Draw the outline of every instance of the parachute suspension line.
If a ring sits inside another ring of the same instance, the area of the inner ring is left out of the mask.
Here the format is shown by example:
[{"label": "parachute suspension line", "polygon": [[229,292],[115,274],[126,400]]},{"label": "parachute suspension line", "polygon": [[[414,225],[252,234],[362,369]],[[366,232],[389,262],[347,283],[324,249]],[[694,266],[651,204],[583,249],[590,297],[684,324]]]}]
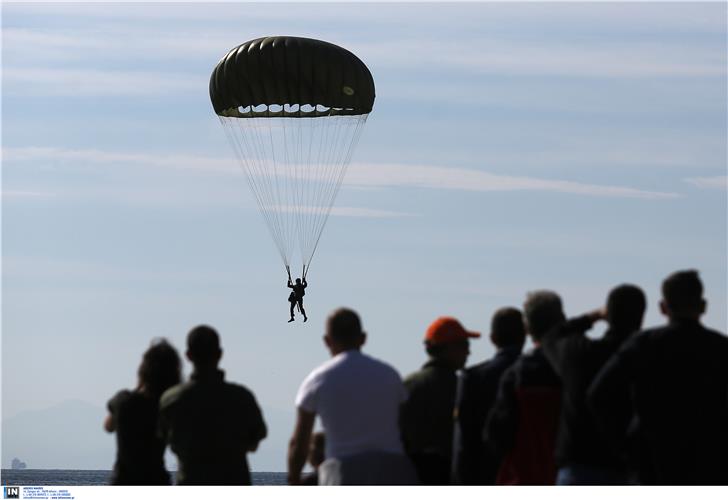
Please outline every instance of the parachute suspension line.
[{"label": "parachute suspension line", "polygon": [[324,156],[320,161],[321,169],[320,174],[322,179],[321,188],[316,194],[314,205],[317,209],[315,214],[311,221],[312,227],[308,233],[311,239],[308,243],[307,250],[308,254],[303,256],[304,262],[309,262],[312,257],[311,251],[314,249],[314,245],[318,238],[322,222],[328,216],[327,207],[332,190],[335,186],[334,181],[336,177],[337,169],[341,170],[344,167],[335,163],[335,155],[337,147],[341,145],[339,137],[342,129],[342,122],[338,116],[327,118],[332,127],[328,127],[324,137],[325,145],[323,149]]},{"label": "parachute suspension line", "polygon": [[269,173],[270,155],[265,147],[265,143],[262,138],[264,125],[266,123],[254,118],[241,120],[237,122],[241,137],[250,137],[251,150],[254,155],[254,159],[251,163],[254,168],[254,173],[260,180],[263,203],[263,210],[266,214],[270,223],[269,228],[276,243],[280,247],[284,257],[284,262],[288,264],[289,258],[289,254],[284,241],[280,233],[280,223],[276,217],[276,214],[271,212],[268,208],[272,202],[272,179]]},{"label": "parachute suspension line", "polygon": [[326,214],[319,230],[314,244],[306,263],[307,268],[310,268],[310,263],[317,248],[322,234],[335,200],[337,194],[340,188],[354,152],[361,136],[365,124],[369,114],[364,114],[359,116],[345,117],[356,122],[351,139],[348,143],[348,148],[343,148],[345,155],[341,161],[342,165],[333,193],[328,206],[326,210]]},{"label": "parachute suspension line", "polygon": [[[249,158],[252,149],[245,143],[246,135],[241,133],[237,135],[233,129],[234,120],[240,119],[218,116],[221,122],[226,135],[240,163],[245,174],[250,188],[253,193],[260,211],[269,229],[273,234],[273,225],[269,215],[265,209],[263,194],[257,182],[254,169],[256,161]],[[272,234],[278,250],[284,262],[288,261],[286,255],[277,238]]]},{"label": "parachute suspension line", "polygon": [[283,181],[283,175],[278,172],[283,166],[278,161],[276,155],[277,143],[281,143],[281,136],[277,137],[277,142],[274,138],[274,131],[280,132],[280,127],[274,118],[261,118],[256,120],[260,126],[259,128],[260,132],[259,138],[261,147],[266,151],[264,160],[268,159],[267,165],[263,172],[268,180],[270,202],[269,203],[267,209],[271,214],[276,223],[276,230],[287,257],[287,262],[290,262],[291,254],[291,250],[289,241],[286,237],[286,223],[285,212],[281,211],[281,187],[280,185]]},{"label": "parachute suspension line", "polygon": [[[297,132],[296,139],[296,143],[292,145],[292,154],[294,161],[294,177],[293,182],[295,191],[295,195],[293,201],[295,208],[296,231],[295,238],[298,243],[299,249],[302,254],[303,248],[303,240],[304,234],[303,229],[306,218],[304,202],[304,176],[308,169],[308,164],[303,164],[304,156],[304,135],[307,130],[310,137],[312,128],[311,125],[307,120],[299,118],[289,122]],[[310,140],[305,141],[310,143]]]},{"label": "parachute suspension line", "polygon": [[[290,191],[291,180],[290,180],[292,165],[289,156],[289,144],[290,140],[287,131],[285,119],[276,118],[275,120],[280,122],[280,132],[282,136],[282,161],[279,165],[283,171],[282,175],[276,175],[276,179],[280,180],[282,195],[277,202],[277,209],[278,213],[284,222],[284,238],[286,242],[291,242],[291,238],[292,230],[296,228],[291,219],[290,213],[291,207],[289,205],[292,199]],[[271,129],[271,144],[274,148],[273,133]]]},{"label": "parachute suspension line", "polygon": [[271,215],[266,209],[267,199],[266,178],[262,175],[261,154],[256,139],[253,123],[244,123],[242,119],[230,118],[231,122],[237,126],[239,132],[235,135],[246,145],[246,161],[244,165],[249,176],[253,179],[253,183],[259,195],[261,205],[260,209],[266,223],[267,224],[282,257],[285,263],[287,258],[285,250],[276,236],[275,231],[275,221],[272,220]]},{"label": "parachute suspension line", "polygon": [[273,179],[270,174],[270,153],[267,148],[263,137],[267,124],[254,118],[248,118],[237,121],[242,137],[249,136],[252,150],[255,156],[252,162],[254,169],[254,175],[260,179],[261,190],[263,195],[263,205],[262,209],[266,214],[270,224],[269,228],[276,244],[280,249],[285,264],[289,264],[290,256],[280,229],[280,222],[275,213],[270,211],[269,207],[273,202],[272,198],[273,194],[272,185]]},{"label": "parachute suspension line", "polygon": [[317,146],[315,151],[316,156],[309,174],[309,187],[307,190],[307,197],[306,204],[310,213],[306,221],[306,225],[304,229],[304,247],[302,250],[302,259],[305,263],[306,258],[306,254],[310,244],[311,234],[314,228],[313,224],[318,208],[316,204],[318,191],[322,189],[324,181],[323,177],[321,176],[324,165],[323,160],[324,153],[328,144],[326,140],[330,129],[333,124],[328,122],[322,123],[321,118],[314,118],[312,123],[313,129],[313,141]]},{"label": "parachute suspension line", "polygon": [[243,117],[219,117],[246,176],[247,181],[288,273],[296,240],[300,249],[304,275],[308,272],[322,235],[368,115],[335,115],[299,118],[287,117],[255,117],[243,110]]},{"label": "parachute suspension line", "polygon": [[[278,162],[276,156],[276,144],[273,137],[274,129],[277,120],[268,118],[266,122],[269,125],[267,130],[270,147],[270,157],[272,162],[273,170],[272,178],[275,186],[274,198],[273,211],[280,225],[281,237],[284,244],[289,241],[286,237],[287,231],[287,220],[285,216],[281,211],[282,199],[280,191],[280,185],[283,181],[278,172]],[[286,244],[286,254],[290,255],[288,246]]]},{"label": "parachute suspension line", "polygon": [[[304,200],[306,173],[310,171],[311,142],[310,137],[312,134],[313,126],[305,120],[299,118],[296,122],[299,133],[299,141],[297,147],[297,155],[296,180],[297,194],[296,198],[297,222],[298,231],[297,238],[299,245],[299,249],[302,256],[304,249],[304,233],[303,229],[305,220],[305,215],[303,214],[304,206],[303,207]],[[306,143],[308,143],[307,154],[304,164],[304,133],[305,129],[309,131]]]},{"label": "parachute suspension line", "polygon": [[322,189],[317,194],[317,198],[314,204],[319,208],[312,222],[314,227],[309,234],[313,238],[308,247],[309,253],[304,256],[304,261],[309,263],[315,250],[322,225],[322,221],[328,217],[328,212],[327,210],[332,191],[336,189],[335,182],[337,170],[340,172],[345,166],[338,162],[336,156],[336,148],[330,145],[336,145],[340,144],[340,134],[342,130],[341,117],[334,117],[329,119],[334,126],[331,129],[333,133],[326,136],[326,157],[322,160],[323,167],[321,174],[324,179]]},{"label": "parachute suspension line", "polygon": [[341,140],[341,134],[345,127],[346,123],[342,116],[334,116],[326,119],[333,125],[327,131],[325,138],[326,145],[324,149],[325,156],[322,161],[322,169],[320,173],[323,179],[321,190],[317,192],[315,203],[317,210],[315,216],[312,220],[313,228],[309,234],[312,239],[309,243],[308,254],[304,256],[305,261],[310,261],[324,223],[330,212],[329,208],[332,196],[336,193],[336,180],[339,173],[346,167],[339,161],[338,149],[343,147]]},{"label": "parachute suspension line", "polygon": [[309,227],[311,218],[314,216],[315,209],[312,205],[311,198],[315,186],[317,174],[317,170],[320,165],[319,161],[321,149],[321,137],[323,128],[318,118],[313,118],[308,122],[309,142],[309,146],[306,161],[306,167],[303,198],[304,208],[306,214],[303,219],[304,224],[301,227],[301,252],[302,260],[304,260],[308,243],[310,230]]},{"label": "parachute suspension line", "polygon": [[291,256],[286,237],[285,219],[279,208],[281,204],[280,185],[280,176],[278,172],[278,162],[276,156],[276,145],[273,137],[273,133],[275,125],[275,119],[266,118],[256,119],[259,120],[259,125],[267,125],[259,127],[260,133],[259,137],[261,146],[261,150],[266,152],[264,158],[268,159],[268,166],[265,170],[271,188],[269,193],[271,201],[269,205],[269,209],[276,223],[277,233],[289,262]]},{"label": "parachute suspension line", "polygon": [[322,184],[322,189],[317,194],[316,206],[320,208],[313,221],[314,225],[312,235],[315,238],[321,220],[325,213],[325,209],[335,176],[337,168],[341,169],[341,165],[337,165],[334,160],[336,149],[340,144],[340,135],[342,128],[342,123],[339,117],[328,118],[333,124],[326,136],[325,156],[323,162],[323,167],[322,176],[325,180]]},{"label": "parachute suspension line", "polygon": [[324,154],[323,158],[319,157],[318,163],[321,168],[317,172],[321,186],[315,193],[315,197],[312,204],[315,208],[313,216],[310,220],[310,225],[306,232],[308,239],[306,246],[302,252],[302,257],[304,264],[310,264],[312,258],[319,241],[323,223],[330,213],[331,198],[336,191],[337,168],[339,173],[346,167],[338,160],[335,146],[341,143],[339,138],[342,129],[340,117],[330,117],[326,123],[333,125],[326,128],[326,132],[320,136],[322,144],[320,152]]}]

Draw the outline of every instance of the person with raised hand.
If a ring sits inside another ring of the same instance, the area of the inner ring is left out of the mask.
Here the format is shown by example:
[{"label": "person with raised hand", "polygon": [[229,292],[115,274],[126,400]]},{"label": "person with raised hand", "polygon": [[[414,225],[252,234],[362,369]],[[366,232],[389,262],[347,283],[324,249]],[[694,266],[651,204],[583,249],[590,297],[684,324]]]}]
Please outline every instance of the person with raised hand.
[{"label": "person with raised hand", "polygon": [[611,444],[615,452],[630,457],[639,483],[657,485],[728,485],[728,336],[706,327],[700,322],[708,304],[703,296],[703,285],[696,270],[681,270],[670,275],[663,281],[660,308],[668,321],[666,325],[642,331],[627,341],[598,373],[588,392],[587,400],[607,442]]}]

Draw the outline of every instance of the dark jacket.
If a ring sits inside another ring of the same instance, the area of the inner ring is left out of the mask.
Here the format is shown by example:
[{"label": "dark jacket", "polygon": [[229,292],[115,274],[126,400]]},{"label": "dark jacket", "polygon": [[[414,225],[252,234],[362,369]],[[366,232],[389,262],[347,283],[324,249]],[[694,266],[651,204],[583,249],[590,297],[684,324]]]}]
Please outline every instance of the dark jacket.
[{"label": "dark jacket", "polygon": [[165,442],[157,436],[158,399],[135,391],[121,390],[109,401],[107,405],[115,427],[117,446],[117,454],[111,478],[111,485],[171,485],[170,476],[165,469],[164,458]]},{"label": "dark jacket", "polygon": [[184,485],[250,485],[251,481],[246,455],[249,449],[256,446],[266,435],[267,431],[260,409],[252,393],[243,386],[225,382],[223,371],[217,370],[210,373],[193,373],[189,381],[167,390],[161,397],[159,431],[178,458],[179,466],[176,483]]},{"label": "dark jacket", "polygon": [[559,380],[539,347],[523,355],[503,374],[496,402],[488,418],[483,436],[486,444],[500,463],[495,484],[544,485],[555,484],[556,468],[554,457],[555,444],[560,408],[561,388]]},{"label": "dark jacket", "polygon": [[305,295],[305,290],[307,287],[307,283],[305,280],[300,284],[296,283],[288,282],[287,287],[293,289],[289,298],[289,301],[298,301],[302,300]]},{"label": "dark jacket", "polygon": [[400,414],[400,426],[404,448],[414,463],[422,484],[449,484],[451,464],[454,421],[454,414],[457,380],[456,371],[438,360],[430,360],[420,370],[406,377],[404,384],[409,396],[402,406]]},{"label": "dark jacket", "polygon": [[600,426],[617,449],[625,449],[629,429],[639,444],[639,479],[644,484],[678,484],[705,485],[728,484],[728,338],[720,333],[706,328],[696,321],[675,321],[665,326],[643,331],[628,341],[607,363],[597,376],[589,390],[588,401]]},{"label": "dark jacket", "polygon": [[559,466],[578,464],[605,467],[612,469],[622,469],[624,465],[614,452],[604,436],[598,429],[586,402],[586,393],[596,374],[630,334],[635,332],[613,329],[607,330],[603,337],[595,340],[588,338],[583,334],[593,326],[593,319],[586,315],[572,319],[547,333],[542,340],[543,352],[562,381],[562,401],[560,422],[556,447],[556,459]]},{"label": "dark jacket", "polygon": [[462,382],[463,386],[457,413],[457,422],[460,430],[454,453],[456,481],[458,484],[473,485],[494,485],[498,465],[493,457],[488,452],[482,440],[483,429],[488,415],[496,399],[499,384],[503,373],[520,357],[522,346],[502,348],[489,360],[466,369]]}]

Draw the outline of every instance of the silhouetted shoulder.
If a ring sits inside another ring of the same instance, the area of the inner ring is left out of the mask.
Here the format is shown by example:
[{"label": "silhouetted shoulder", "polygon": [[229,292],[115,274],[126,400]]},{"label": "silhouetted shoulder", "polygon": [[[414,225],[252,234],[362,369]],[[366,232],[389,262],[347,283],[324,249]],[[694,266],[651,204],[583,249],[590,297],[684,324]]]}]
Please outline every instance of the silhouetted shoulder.
[{"label": "silhouetted shoulder", "polygon": [[550,363],[547,360],[541,348],[538,348],[523,354],[508,368],[507,372],[511,372],[517,385],[559,385],[560,382]]},{"label": "silhouetted shoulder", "polygon": [[188,381],[174,386],[166,390],[162,395],[160,399],[160,407],[166,407],[172,404],[177,401],[182,394],[190,387],[191,383]]},{"label": "silhouetted shoulder", "polygon": [[383,376],[389,379],[393,382],[397,382],[402,383],[402,378],[399,372],[394,368],[390,365],[384,362],[371,358],[372,359],[379,364],[379,368]]},{"label": "silhouetted shoulder", "polygon": [[387,363],[378,359],[372,357],[362,353],[363,358],[372,364],[379,367],[382,372],[389,373],[391,376],[402,379],[399,373],[394,367]]},{"label": "silhouetted shoulder", "polygon": [[722,346],[723,349],[728,349],[728,336],[725,334],[716,330],[708,329],[710,328],[703,327],[702,330],[705,335],[713,342],[718,346]]},{"label": "silhouetted shoulder", "polygon": [[118,410],[118,408],[128,402],[132,398],[133,394],[130,390],[125,389],[118,392],[108,401],[107,406],[108,410],[113,413]]},{"label": "silhouetted shoulder", "polygon": [[502,357],[500,358],[495,358],[487,360],[467,368],[465,371],[467,379],[468,378],[476,380],[485,379],[496,374],[500,374],[508,366],[513,362],[513,358],[506,358]]},{"label": "silhouetted shoulder", "polygon": [[225,385],[225,389],[231,397],[235,397],[241,400],[255,401],[255,397],[253,392],[245,386],[240,384],[227,382]]},{"label": "silhouetted shoulder", "polygon": [[625,342],[624,349],[632,348],[630,349],[640,348],[650,344],[670,341],[678,339],[692,345],[697,344],[704,344],[707,346],[713,346],[721,351],[728,348],[728,336],[718,331],[707,328],[699,323],[687,323],[681,324],[679,323],[646,329],[636,334]]},{"label": "silhouetted shoulder", "polygon": [[656,327],[654,328],[646,329],[635,333],[624,341],[618,350],[618,352],[630,351],[634,351],[642,349],[652,341],[656,339],[664,329],[660,327]]}]

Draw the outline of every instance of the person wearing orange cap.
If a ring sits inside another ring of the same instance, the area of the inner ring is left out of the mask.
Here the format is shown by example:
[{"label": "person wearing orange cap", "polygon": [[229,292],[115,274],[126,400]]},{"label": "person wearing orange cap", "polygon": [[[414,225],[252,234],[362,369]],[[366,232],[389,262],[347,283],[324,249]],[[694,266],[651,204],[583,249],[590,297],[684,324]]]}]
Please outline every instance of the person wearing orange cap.
[{"label": "person wearing orange cap", "polygon": [[422,369],[408,376],[404,382],[409,397],[402,406],[400,414],[400,426],[405,449],[415,465],[419,479],[422,484],[450,484],[450,478],[454,424],[454,415],[457,385],[457,371],[464,367],[469,353],[469,338],[480,338],[480,333],[467,331],[457,319],[450,317],[440,317],[429,326],[425,334],[424,343],[429,359]]}]

